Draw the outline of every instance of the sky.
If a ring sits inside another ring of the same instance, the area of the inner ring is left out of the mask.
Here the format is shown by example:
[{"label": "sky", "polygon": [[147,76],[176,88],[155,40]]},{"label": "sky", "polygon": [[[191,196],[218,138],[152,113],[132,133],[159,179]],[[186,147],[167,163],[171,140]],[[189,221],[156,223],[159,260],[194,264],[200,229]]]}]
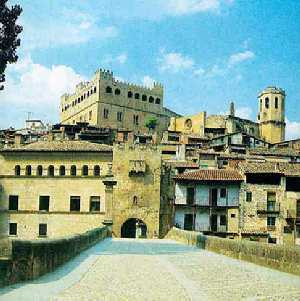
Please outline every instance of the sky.
[{"label": "sky", "polygon": [[256,120],[258,105],[257,94],[267,86],[278,86],[286,91],[286,105],[287,139],[300,137],[300,1],[294,0],[159,0],[8,0],[9,5],[17,3],[24,9],[18,23],[24,27],[21,37],[21,46],[18,51],[20,61],[7,67],[5,91],[0,92],[0,129],[12,126],[16,128],[22,127],[27,117],[43,120],[50,123],[59,123],[59,97],[66,92],[72,93],[77,83],[83,80],[89,80],[97,69],[103,68],[112,70],[117,78],[151,87],[154,81],[164,84],[164,105],[180,114],[192,114],[202,111],[212,114],[227,113],[231,101],[235,102],[237,115],[241,117]]}]

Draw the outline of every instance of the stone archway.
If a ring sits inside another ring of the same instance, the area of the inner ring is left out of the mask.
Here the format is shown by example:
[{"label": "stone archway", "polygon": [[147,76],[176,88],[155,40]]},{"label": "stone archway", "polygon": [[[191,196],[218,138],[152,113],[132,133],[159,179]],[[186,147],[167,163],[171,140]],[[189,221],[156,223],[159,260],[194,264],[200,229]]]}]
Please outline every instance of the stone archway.
[{"label": "stone archway", "polygon": [[121,227],[121,237],[124,238],[147,238],[147,225],[140,219],[134,218],[130,218],[126,220]]}]

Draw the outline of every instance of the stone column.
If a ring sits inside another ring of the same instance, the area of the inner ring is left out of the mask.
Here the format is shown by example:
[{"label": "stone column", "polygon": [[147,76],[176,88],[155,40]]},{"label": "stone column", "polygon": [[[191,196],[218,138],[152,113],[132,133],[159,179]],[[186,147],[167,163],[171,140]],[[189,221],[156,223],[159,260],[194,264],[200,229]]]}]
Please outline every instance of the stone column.
[{"label": "stone column", "polygon": [[110,162],[109,167],[109,169],[105,179],[102,181],[105,186],[105,218],[103,224],[109,226],[110,230],[112,230],[113,218],[113,188],[117,183],[112,174],[112,165]]}]

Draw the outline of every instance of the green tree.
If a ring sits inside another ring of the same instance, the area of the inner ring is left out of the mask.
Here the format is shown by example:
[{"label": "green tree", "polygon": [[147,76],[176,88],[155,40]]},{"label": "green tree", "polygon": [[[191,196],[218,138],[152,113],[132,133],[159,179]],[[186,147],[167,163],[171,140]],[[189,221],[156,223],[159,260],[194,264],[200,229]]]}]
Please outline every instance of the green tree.
[{"label": "green tree", "polygon": [[7,5],[7,0],[0,0],[0,90],[4,90],[4,86],[1,83],[5,82],[5,71],[8,63],[14,63],[18,60],[18,56],[16,52],[17,47],[20,46],[20,40],[18,36],[23,30],[22,26],[15,24],[18,18],[22,12],[22,8],[18,5],[15,5],[10,8]]},{"label": "green tree", "polygon": [[154,130],[156,128],[157,124],[157,119],[153,117],[149,118],[146,122],[145,125],[148,129],[150,132],[150,130]]}]

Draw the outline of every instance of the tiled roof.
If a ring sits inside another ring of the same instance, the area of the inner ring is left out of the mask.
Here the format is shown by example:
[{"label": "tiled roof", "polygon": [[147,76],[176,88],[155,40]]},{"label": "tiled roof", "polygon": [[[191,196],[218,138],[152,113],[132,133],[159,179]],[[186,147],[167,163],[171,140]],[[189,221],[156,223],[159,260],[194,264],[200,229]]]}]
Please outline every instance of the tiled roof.
[{"label": "tiled roof", "polygon": [[299,175],[300,177],[300,163],[278,162],[241,162],[239,166],[242,172],[247,173],[278,173],[283,174],[289,176],[295,175],[295,176]]},{"label": "tiled roof", "polygon": [[178,161],[180,162],[172,162],[172,165],[177,168],[199,168],[199,164],[194,162],[180,161],[182,162]]},{"label": "tiled roof", "polygon": [[199,170],[197,171],[184,173],[177,176],[173,178],[178,181],[182,180],[199,181],[243,181],[243,179],[242,175],[237,172],[236,170],[214,169],[206,169],[204,170]]},{"label": "tiled roof", "polygon": [[101,144],[93,143],[85,141],[69,141],[65,140],[63,141],[40,141],[28,144],[23,146],[6,149],[0,151],[5,152],[28,152],[33,151],[54,152],[108,152],[112,152],[112,146]]},{"label": "tiled roof", "polygon": [[292,149],[287,149],[273,148],[269,149],[263,148],[256,148],[248,152],[252,155],[256,155],[273,156],[300,156],[299,152],[296,151]]}]

